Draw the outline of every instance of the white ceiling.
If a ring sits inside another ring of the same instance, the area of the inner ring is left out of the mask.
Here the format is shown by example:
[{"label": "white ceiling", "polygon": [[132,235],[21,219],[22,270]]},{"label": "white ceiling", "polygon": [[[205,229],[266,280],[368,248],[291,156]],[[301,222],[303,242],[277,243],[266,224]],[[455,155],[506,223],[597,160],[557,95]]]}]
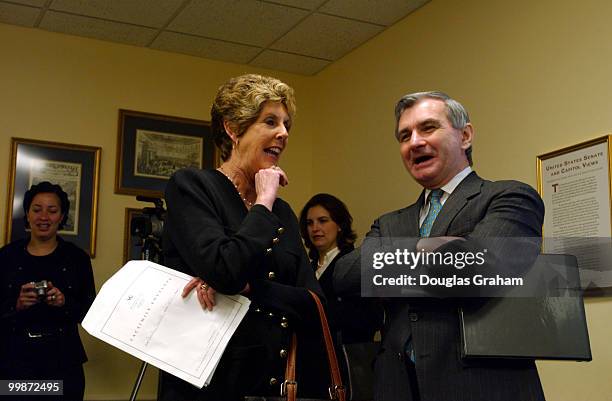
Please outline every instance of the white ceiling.
[{"label": "white ceiling", "polygon": [[8,0],[0,0],[0,22],[172,52],[308,75],[316,73],[429,1],[425,0]]}]

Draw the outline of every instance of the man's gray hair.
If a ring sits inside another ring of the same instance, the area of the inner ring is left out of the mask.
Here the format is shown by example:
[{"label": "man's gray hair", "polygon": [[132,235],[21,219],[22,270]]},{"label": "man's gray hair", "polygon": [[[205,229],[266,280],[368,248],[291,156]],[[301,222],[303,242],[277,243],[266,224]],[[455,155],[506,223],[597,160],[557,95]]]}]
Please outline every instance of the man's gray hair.
[{"label": "man's gray hair", "polygon": [[[453,128],[461,130],[470,122],[469,116],[463,105],[446,94],[438,91],[430,91],[426,92],[418,92],[405,95],[398,101],[395,107],[395,117],[396,121],[395,130],[395,135],[398,139],[398,129],[400,116],[405,110],[410,108],[423,99],[437,99],[443,101],[446,106],[447,117]],[[472,164],[472,147],[471,146],[465,151],[470,167]]]}]

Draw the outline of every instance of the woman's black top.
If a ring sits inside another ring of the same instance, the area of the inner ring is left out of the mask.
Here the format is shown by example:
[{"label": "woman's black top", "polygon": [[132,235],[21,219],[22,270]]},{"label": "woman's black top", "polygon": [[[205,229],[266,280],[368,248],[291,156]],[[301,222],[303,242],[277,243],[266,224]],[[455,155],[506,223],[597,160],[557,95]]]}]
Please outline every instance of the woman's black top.
[{"label": "woman's black top", "polygon": [[[83,364],[87,359],[78,331],[78,327],[95,298],[95,286],[90,258],[85,252],[73,244],[58,237],[58,245],[51,254],[44,256],[34,256],[29,254],[26,247],[30,239],[17,240],[0,249],[0,349],[0,367],[13,372],[30,371],[32,367],[63,369]],[[42,280],[50,281],[65,295],[65,303],[62,307],[50,306],[43,301],[21,311],[16,311],[16,304],[22,284]]]},{"label": "woman's black top", "polygon": [[160,396],[161,400],[237,400],[246,395],[279,395],[284,372],[291,333],[296,332],[298,336],[298,392],[300,396],[325,396],[329,381],[316,306],[307,292],[307,288],[323,295],[302,245],[297,219],[288,204],[279,198],[275,201],[272,212],[262,205],[255,205],[248,211],[231,181],[217,170],[184,169],[176,172],[167,184],[166,197],[168,212],[163,239],[165,265],[193,276],[199,276],[221,294],[239,294],[248,282],[251,290],[246,295],[251,301],[249,311],[232,338],[213,377],[211,385],[201,391],[183,381],[162,373]]}]

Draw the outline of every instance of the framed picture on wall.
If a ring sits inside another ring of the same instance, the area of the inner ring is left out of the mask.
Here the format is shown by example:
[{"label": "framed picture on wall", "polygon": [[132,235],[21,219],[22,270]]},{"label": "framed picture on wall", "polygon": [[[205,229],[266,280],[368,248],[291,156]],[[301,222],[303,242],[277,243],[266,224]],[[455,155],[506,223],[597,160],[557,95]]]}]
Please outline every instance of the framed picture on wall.
[{"label": "framed picture on wall", "polygon": [[45,181],[60,185],[68,195],[70,206],[67,222],[62,230],[58,232],[60,236],[74,243],[83,249],[93,258],[95,254],[97,210],[101,148],[97,147],[17,138],[11,138],[9,188],[7,207],[7,220],[5,232],[5,243],[29,236],[25,223],[25,214],[23,208],[24,193],[33,185]]},{"label": "framed picture on wall", "polygon": [[543,251],[549,253],[566,253],[577,256],[580,271],[581,285],[587,295],[612,294],[612,217],[611,213],[612,173],[611,149],[612,143],[612,135],[607,135],[537,156],[537,172],[538,190],[544,202],[546,212],[544,217],[543,232],[544,236]]},{"label": "framed picture on wall", "polygon": [[115,193],[131,195],[143,195],[153,197],[163,197],[166,184],[171,175],[178,169],[187,167],[204,168],[214,168],[217,164],[217,153],[214,145],[209,122],[199,120],[176,117],[126,110],[120,109],[119,114],[118,139],[115,184]]}]

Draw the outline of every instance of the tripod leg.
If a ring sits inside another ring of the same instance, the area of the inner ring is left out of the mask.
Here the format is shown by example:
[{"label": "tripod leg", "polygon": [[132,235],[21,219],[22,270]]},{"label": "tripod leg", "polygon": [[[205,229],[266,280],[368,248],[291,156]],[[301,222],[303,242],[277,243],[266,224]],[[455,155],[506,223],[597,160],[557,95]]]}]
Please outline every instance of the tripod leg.
[{"label": "tripod leg", "polygon": [[146,369],[148,365],[146,362],[142,362],[142,364],[140,370],[130,397],[130,401],[135,401],[145,373]]},{"label": "tripod leg", "polygon": [[[151,236],[145,238],[141,250],[141,255],[143,260],[152,260],[152,250],[155,251],[155,249],[159,250],[157,255],[161,255],[161,249],[157,242],[159,240]],[[137,378],[135,383],[130,397],[130,401],[135,401],[140,387],[142,383],[146,369],[148,365],[147,362],[142,362],[142,364]],[[159,263],[162,263],[161,257]]]}]

